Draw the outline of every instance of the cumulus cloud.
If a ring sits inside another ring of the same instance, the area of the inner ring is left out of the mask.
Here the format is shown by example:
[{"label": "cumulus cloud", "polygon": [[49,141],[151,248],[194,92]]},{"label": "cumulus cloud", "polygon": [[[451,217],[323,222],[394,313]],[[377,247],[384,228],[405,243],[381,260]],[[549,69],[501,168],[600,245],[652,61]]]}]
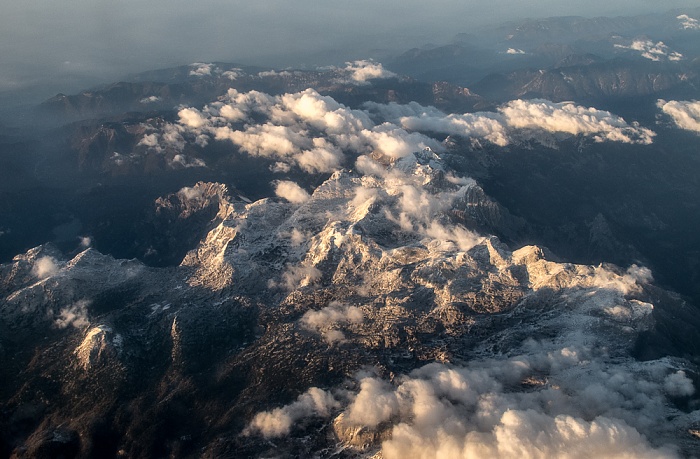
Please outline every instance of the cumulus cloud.
[{"label": "cumulus cloud", "polygon": [[520,137],[536,137],[538,132],[545,132],[555,134],[591,136],[596,142],[609,141],[646,144],[651,143],[654,133],[648,129],[640,127],[637,123],[628,124],[624,119],[609,112],[596,109],[579,106],[569,102],[555,103],[547,100],[514,100],[500,107],[497,112],[481,112],[470,114],[445,114],[433,107],[424,107],[414,102],[404,105],[394,103],[386,104],[368,103],[364,106],[372,112],[409,130],[437,132],[468,137],[483,138],[499,146],[505,146],[511,142],[512,133],[517,132]]},{"label": "cumulus cloud", "polygon": [[526,54],[524,50],[513,48],[508,48],[506,52],[507,54],[516,55],[522,55]]},{"label": "cumulus cloud", "polygon": [[364,316],[360,308],[353,306],[348,306],[337,302],[333,302],[326,307],[320,310],[311,310],[306,312],[299,321],[307,329],[321,334],[329,344],[345,340],[345,335],[338,327],[350,324],[360,324],[363,320]]},{"label": "cumulus cloud", "polygon": [[190,76],[198,76],[196,77],[210,76],[215,68],[214,64],[202,63],[194,63],[190,65],[191,69],[189,73]]},{"label": "cumulus cloud", "polygon": [[669,115],[674,122],[679,128],[694,131],[700,133],[700,101],[667,101],[659,99],[657,105],[665,114]]},{"label": "cumulus cloud", "polygon": [[[210,137],[220,141],[230,141],[247,154],[278,159],[274,170],[285,171],[293,165],[307,172],[329,172],[339,169],[343,164],[345,153],[364,154],[376,151],[395,159],[426,147],[441,149],[440,142],[422,134],[411,132],[389,123],[375,124],[365,111],[350,109],[327,96],[323,96],[310,89],[297,93],[272,96],[255,91],[240,93],[232,88],[222,99],[199,110],[192,108],[182,108],[179,113],[179,123],[170,127],[170,144],[184,146],[180,141],[184,134],[204,146]],[[148,138],[142,142],[150,144],[157,139]]]},{"label": "cumulus cloud", "polygon": [[371,60],[358,60],[353,62],[346,62],[346,66],[343,70],[349,74],[351,80],[359,84],[367,84],[370,79],[384,79],[398,76],[394,73],[385,69],[382,64]]},{"label": "cumulus cloud", "polygon": [[87,309],[90,304],[90,302],[86,300],[80,300],[72,305],[61,309],[58,316],[54,321],[54,325],[58,328],[63,329],[72,326],[76,328],[84,328],[90,325],[88,317]]},{"label": "cumulus cloud", "polygon": [[615,44],[615,48],[627,49],[639,51],[642,57],[657,62],[664,60],[673,61],[677,61],[682,60],[684,56],[680,53],[671,50],[661,41],[655,43],[651,40],[638,39],[633,41],[630,45]]},{"label": "cumulus cloud", "polygon": [[673,449],[653,447],[639,430],[654,434],[652,425],[665,423],[669,409],[664,392],[674,396],[690,396],[694,390],[690,381],[681,370],[666,377],[653,376],[660,370],[650,371],[640,364],[620,366],[594,359],[590,350],[570,348],[556,349],[549,343],[525,343],[522,349],[529,352],[506,359],[490,359],[474,362],[465,368],[432,363],[390,383],[377,378],[361,378],[357,395],[351,397],[338,421],[341,425],[377,429],[384,423],[390,423],[390,439],[382,443],[382,455],[387,458],[492,457],[516,458],[529,457],[675,457]]},{"label": "cumulus cloud", "polygon": [[652,142],[653,132],[605,111],[579,106],[572,103],[555,103],[543,100],[518,100],[507,103],[496,111],[461,114],[446,114],[433,107],[425,107],[413,102],[406,105],[366,103],[363,110],[351,109],[311,89],[299,92],[274,96],[256,91],[241,92],[231,88],[224,97],[200,109],[188,107],[180,109],[178,124],[166,123],[159,136],[155,133],[146,134],[139,144],[150,148],[183,150],[187,141],[203,147],[212,139],[232,143],[246,154],[269,158],[275,161],[271,169],[277,172],[288,172],[294,166],[308,173],[330,173],[347,165],[347,158],[376,153],[395,160],[427,148],[437,152],[443,151],[445,146],[430,133],[448,134],[483,139],[501,147],[522,139],[542,140],[543,133],[565,136],[579,135],[589,137],[598,142],[611,141],[646,144]]},{"label": "cumulus cloud", "polygon": [[695,389],[692,380],[686,376],[686,373],[682,370],[680,370],[667,376],[664,381],[664,390],[670,395],[676,397],[685,397],[693,395],[695,393]]},{"label": "cumulus cloud", "polygon": [[[692,383],[682,370],[663,377],[665,364],[661,361],[646,365],[632,361],[619,365],[601,358],[595,359],[591,349],[557,348],[550,343],[528,341],[520,348],[527,353],[504,358],[476,359],[464,367],[432,363],[390,382],[374,376],[358,375],[357,389],[343,394],[332,406],[343,411],[335,420],[335,428],[341,439],[347,441],[347,432],[367,431],[376,432],[389,431],[388,439],[381,444],[382,458],[494,457],[507,458],[538,457],[585,457],[669,458],[676,457],[674,449],[666,446],[653,446],[643,432],[658,435],[655,426],[668,424],[668,415],[675,410],[667,404],[666,395],[686,396],[694,394]],[[319,415],[312,409],[300,409],[298,401],[285,407],[258,414],[249,427],[269,436],[286,435],[302,417]]]},{"label": "cumulus cloud", "polygon": [[37,278],[42,279],[56,275],[59,272],[60,268],[56,259],[52,257],[48,256],[44,256],[37,259],[34,263],[32,271],[32,274],[36,276]]},{"label": "cumulus cloud", "polygon": [[613,141],[625,143],[633,143],[648,144],[652,143],[653,132],[634,123],[630,125],[622,118],[605,111],[579,106],[572,103],[554,103],[544,100],[516,100],[508,103],[499,109],[509,127],[517,129],[539,129],[549,132],[592,136],[596,142]]},{"label": "cumulus cloud", "polygon": [[158,140],[159,136],[155,133],[150,133],[152,134],[145,134],[141,140],[139,141],[138,145],[142,145],[144,146],[153,148],[158,146]]},{"label": "cumulus cloud", "polygon": [[685,30],[700,30],[700,22],[696,19],[691,17],[686,14],[683,14],[676,17],[680,22],[680,26]]},{"label": "cumulus cloud", "polygon": [[309,193],[307,192],[297,184],[291,181],[278,181],[275,185],[275,194],[280,197],[281,197],[294,204],[300,204],[306,202],[310,197]]},{"label": "cumulus cloud", "polygon": [[409,425],[400,425],[393,430],[392,438],[383,445],[382,451],[385,458],[439,458],[443,457],[460,458],[480,457],[517,458],[527,457],[608,458],[665,458],[676,457],[671,450],[653,449],[642,435],[622,421],[599,417],[589,422],[583,419],[565,415],[553,417],[544,415],[533,410],[509,410],[502,414],[492,433],[467,432],[463,437],[456,437],[442,429],[436,429],[434,436],[425,438],[420,431]]},{"label": "cumulus cloud", "polygon": [[300,395],[296,401],[289,405],[269,411],[258,413],[253,419],[244,432],[246,435],[259,434],[267,438],[277,437],[289,434],[296,423],[303,419],[311,416],[326,417],[330,416],[331,412],[339,406],[339,404],[332,394],[316,387],[312,387],[306,392]]},{"label": "cumulus cloud", "polygon": [[166,124],[163,128],[160,138],[167,149],[168,147],[178,151],[181,151],[184,147],[186,143],[179,130],[177,126],[170,124]]},{"label": "cumulus cloud", "polygon": [[191,108],[184,108],[178,112],[179,119],[181,124],[188,127],[193,129],[197,129],[207,124],[207,121],[198,110]]},{"label": "cumulus cloud", "polygon": [[201,167],[206,167],[206,163],[202,160],[198,158],[192,158],[187,156],[183,154],[176,154],[169,162],[170,167],[180,167],[184,168]]},{"label": "cumulus cloud", "polygon": [[495,113],[455,114],[446,115],[433,107],[424,107],[417,103],[413,102],[406,105],[401,105],[394,103],[386,104],[367,103],[366,107],[372,111],[379,114],[384,118],[399,125],[408,130],[443,133],[463,136],[484,138],[499,146],[504,146],[509,143],[506,132],[507,128],[499,115]]}]

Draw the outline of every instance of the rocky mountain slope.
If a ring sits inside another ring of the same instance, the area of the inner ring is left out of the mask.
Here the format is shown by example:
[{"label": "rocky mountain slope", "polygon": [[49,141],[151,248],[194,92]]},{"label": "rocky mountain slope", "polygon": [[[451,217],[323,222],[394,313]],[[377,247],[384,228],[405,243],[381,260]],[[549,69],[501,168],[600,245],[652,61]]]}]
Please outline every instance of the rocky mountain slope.
[{"label": "rocky mountain slope", "polygon": [[689,9],[657,17],[529,20],[455,39],[454,43],[411,50],[385,66],[369,59],[321,69],[265,69],[221,63],[198,63],[135,75],[121,82],[51,99],[37,109],[50,121],[0,135],[0,256],[0,457],[314,457],[318,458],[545,457],[693,457],[700,444],[700,322],[698,318],[700,185],[697,10]]},{"label": "rocky mountain slope", "polygon": [[177,268],[149,268],[136,261],[116,260],[88,248],[70,260],[49,246],[38,247],[2,266],[1,341],[4,371],[20,377],[3,379],[2,452],[17,457],[93,456],[317,457],[395,457],[435,446],[438,457],[447,448],[479,448],[509,456],[503,434],[525,442],[528,423],[537,422],[550,440],[519,444],[522,452],[534,447],[556,455],[559,449],[594,441],[611,454],[624,451],[653,456],[674,456],[673,443],[683,455],[697,447],[697,370],[698,322],[690,307],[678,297],[654,286],[650,271],[642,267],[588,266],[557,262],[546,250],[531,246],[512,251],[495,237],[475,232],[485,201],[469,201],[470,218],[465,218],[464,204],[479,186],[472,180],[454,176],[439,157],[428,150],[386,163],[381,157],[360,157],[354,171],[338,171],[310,193],[245,202],[218,185],[201,183],[158,201],[175,225],[199,213],[208,232]]}]

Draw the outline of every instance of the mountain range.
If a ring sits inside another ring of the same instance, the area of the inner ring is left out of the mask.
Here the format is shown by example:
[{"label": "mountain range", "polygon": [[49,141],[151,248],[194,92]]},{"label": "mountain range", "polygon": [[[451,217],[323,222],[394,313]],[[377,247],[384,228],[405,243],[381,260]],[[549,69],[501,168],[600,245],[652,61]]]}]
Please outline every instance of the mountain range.
[{"label": "mountain range", "polygon": [[691,9],[654,16],[528,20],[458,35],[452,43],[415,48],[382,63],[370,59],[321,68],[273,69],[224,62],[196,63],[142,73],[71,95],[59,94],[26,111],[29,122],[0,125],[0,388],[0,457],[384,457],[692,457],[700,444],[700,318],[700,249],[698,55],[700,9]]}]

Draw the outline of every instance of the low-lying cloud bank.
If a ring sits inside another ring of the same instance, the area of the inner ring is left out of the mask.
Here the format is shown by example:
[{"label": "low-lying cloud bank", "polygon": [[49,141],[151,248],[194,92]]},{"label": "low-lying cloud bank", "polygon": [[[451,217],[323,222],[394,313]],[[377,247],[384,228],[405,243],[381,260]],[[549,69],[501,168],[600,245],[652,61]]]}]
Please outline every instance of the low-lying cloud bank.
[{"label": "low-lying cloud bank", "polygon": [[680,53],[673,51],[661,41],[657,42],[647,39],[636,39],[630,45],[615,44],[616,48],[633,50],[640,52],[641,56],[645,58],[656,62],[665,61],[680,61],[685,57]]},{"label": "low-lying cloud bank", "polygon": [[311,389],[292,404],[256,415],[246,432],[271,438],[286,435],[303,425],[304,418],[334,416],[334,428],[341,440],[352,442],[354,432],[385,433],[386,440],[377,445],[385,458],[460,458],[481,457],[508,458],[537,457],[677,458],[673,446],[651,446],[648,436],[663,435],[694,418],[670,407],[669,398],[687,397],[695,392],[692,382],[682,370],[675,370],[669,361],[610,363],[597,349],[577,344],[556,349],[550,343],[528,340],[520,348],[523,353],[512,357],[477,360],[464,367],[433,363],[390,381],[371,375],[358,375],[355,391]]},{"label": "low-lying cloud bank", "polygon": [[665,114],[669,115],[677,127],[682,129],[689,130],[700,133],[700,101],[666,101],[661,99],[657,101],[657,105]]},{"label": "low-lying cloud bank", "polygon": [[[426,107],[414,102],[405,105],[366,103],[362,110],[352,109],[311,89],[300,92],[274,96],[257,91],[241,92],[231,88],[225,96],[201,109],[189,107],[180,109],[178,124],[166,124],[157,132],[147,132],[140,144],[159,151],[167,149],[181,151],[187,143],[203,147],[213,140],[230,142],[243,152],[253,156],[267,157],[276,161],[274,170],[285,172],[293,166],[310,173],[335,171],[347,165],[347,159],[376,152],[394,160],[425,148],[440,152],[445,147],[430,134],[449,134],[484,140],[498,146],[504,146],[524,140],[537,140],[544,136],[559,138],[583,136],[598,142],[610,141],[639,144],[651,144],[655,133],[609,112],[568,103],[555,103],[544,100],[514,100],[500,107],[497,111],[460,114],[446,114],[433,107]],[[364,82],[368,79],[391,76],[380,65],[362,61],[362,65],[348,64],[346,70],[356,82]],[[204,165],[192,160],[182,162],[184,166]]]},{"label": "low-lying cloud bank", "polygon": [[[551,328],[555,336],[538,340],[527,338],[497,356],[477,358],[464,365],[432,363],[390,380],[363,371],[345,385],[354,389],[337,388],[329,391],[312,388],[292,404],[256,415],[246,430],[247,435],[257,434],[270,438],[286,435],[304,427],[304,419],[314,417],[333,418],[333,429],[340,440],[356,447],[364,442],[355,437],[386,439],[373,445],[386,458],[554,457],[677,458],[676,449],[661,441],[700,419],[698,412],[680,412],[671,402],[692,396],[697,390],[680,362],[669,359],[641,362],[620,354],[625,335],[642,329],[653,306],[633,299],[651,279],[647,270],[634,267],[622,275],[600,268],[581,272],[569,282],[568,288],[578,288],[553,316],[542,315],[542,327]],[[620,326],[616,331],[600,326],[600,312],[607,315]],[[514,330],[500,330],[493,339],[503,345]],[[555,270],[548,270],[547,276],[562,276]],[[331,319],[318,316],[324,325]]]},{"label": "low-lying cloud bank", "polygon": [[352,62],[347,62],[345,67],[341,69],[349,74],[351,81],[361,85],[369,83],[369,80],[376,79],[396,78],[398,76],[394,73],[385,69],[382,64],[371,60],[359,60]]},{"label": "low-lying cloud bank", "polygon": [[648,129],[640,127],[637,123],[628,124],[624,119],[609,112],[576,105],[569,102],[555,103],[545,100],[514,100],[500,107],[497,112],[483,112],[459,115],[447,115],[432,107],[426,107],[413,103],[407,105],[366,103],[369,110],[379,114],[389,121],[411,130],[430,131],[469,137],[483,138],[499,146],[505,146],[513,141],[512,136],[515,132],[522,137],[535,137],[538,132],[554,134],[590,136],[595,142],[612,141],[625,143],[652,144],[654,133]]}]

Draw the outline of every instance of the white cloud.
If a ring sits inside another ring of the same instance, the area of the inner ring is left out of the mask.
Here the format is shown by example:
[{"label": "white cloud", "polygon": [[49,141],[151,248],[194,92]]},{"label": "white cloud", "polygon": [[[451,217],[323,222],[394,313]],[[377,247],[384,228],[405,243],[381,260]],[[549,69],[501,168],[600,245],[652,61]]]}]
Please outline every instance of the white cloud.
[{"label": "white cloud", "polygon": [[579,106],[569,102],[554,103],[547,100],[514,100],[500,107],[497,112],[483,112],[447,115],[433,107],[424,107],[414,102],[404,105],[393,103],[388,104],[366,103],[365,108],[387,120],[398,124],[405,129],[430,132],[437,132],[468,137],[483,138],[499,146],[507,145],[512,142],[511,135],[517,132],[520,137],[534,137],[540,132],[558,134],[591,136],[596,142],[611,141],[648,144],[652,142],[653,132],[634,123],[630,125],[623,119],[606,111]]},{"label": "white cloud", "polygon": [[225,96],[201,109],[185,108],[179,110],[179,124],[165,124],[159,139],[155,133],[146,134],[140,144],[153,148],[182,150],[187,141],[204,147],[210,139],[231,142],[246,154],[275,159],[274,171],[287,172],[294,166],[308,173],[329,173],[346,166],[347,155],[354,157],[376,153],[395,160],[427,148],[437,152],[444,151],[444,144],[426,133],[450,134],[486,140],[501,147],[522,139],[542,140],[543,133],[564,136],[580,135],[589,137],[598,142],[611,141],[646,144],[652,142],[653,132],[605,111],[579,106],[572,103],[555,103],[543,100],[512,101],[499,108],[497,112],[484,112],[460,114],[446,114],[433,107],[425,107],[413,102],[405,105],[366,103],[363,110],[351,109],[311,89],[295,93],[273,96],[256,91],[243,93],[231,88]]},{"label": "white cloud", "polygon": [[76,328],[84,328],[90,325],[88,317],[87,308],[90,304],[90,302],[86,300],[81,300],[68,307],[60,309],[59,316],[54,321],[54,325],[58,328],[63,329],[69,326],[72,326]]},{"label": "white cloud", "polygon": [[343,70],[348,73],[351,79],[358,84],[367,84],[369,79],[384,79],[398,76],[394,73],[385,69],[382,64],[371,60],[358,60],[353,62],[346,62],[346,66]]},{"label": "white cloud", "polygon": [[499,109],[509,127],[516,129],[536,129],[548,132],[592,136],[596,142],[609,141],[628,143],[650,144],[655,133],[636,124],[629,125],[624,119],[609,112],[596,109],[592,107],[588,108],[565,102],[561,103],[554,103],[544,100],[516,100],[508,103]]},{"label": "white cloud", "polygon": [[523,50],[514,48],[508,48],[506,52],[507,54],[516,55],[522,55],[526,54]]},{"label": "white cloud", "polygon": [[343,422],[353,426],[360,426],[373,428],[397,415],[400,409],[399,402],[397,395],[389,384],[377,378],[365,377],[360,382],[360,390],[344,412]]},{"label": "white cloud", "polygon": [[92,238],[88,236],[84,236],[80,237],[80,243],[81,247],[86,248],[87,248],[91,247],[92,243]]},{"label": "white cloud", "polygon": [[[533,410],[510,410],[503,413],[492,432],[485,434],[478,432],[465,432],[462,437],[453,435],[454,429],[437,429],[427,437],[412,425],[402,424],[394,428],[391,439],[383,444],[382,452],[385,459],[434,458],[450,457],[454,458],[491,457],[516,459],[526,457],[538,458],[555,457],[578,458],[665,458],[675,457],[671,450],[654,450],[637,431],[621,421],[598,417],[589,422],[582,419],[564,415],[554,417],[543,415]],[[458,426],[458,420],[452,420]]]},{"label": "white cloud", "polygon": [[202,198],[203,192],[201,188],[197,187],[182,187],[178,192],[179,195],[186,200],[197,200]]},{"label": "white cloud", "polygon": [[680,26],[685,30],[700,30],[700,22],[696,19],[684,14],[681,15],[677,16],[677,18],[680,22]]},{"label": "white cloud", "polygon": [[337,302],[333,302],[328,306],[320,310],[311,310],[306,312],[299,321],[307,329],[321,334],[329,344],[345,340],[345,335],[338,327],[350,324],[358,324],[362,322],[364,317],[361,309],[355,306],[348,306]]},{"label": "white cloud", "polygon": [[[591,359],[590,351],[565,348],[553,353],[552,343],[543,343],[523,346],[527,353],[506,359],[476,360],[464,368],[432,363],[397,379],[391,384],[375,377],[361,377],[357,394],[346,403],[343,415],[336,420],[343,426],[375,430],[388,421],[391,435],[382,445],[382,455],[387,458],[494,457],[512,458],[529,457],[676,457],[671,448],[653,448],[638,429],[653,433],[654,424],[666,422],[668,407],[664,392],[677,396],[691,395],[695,389],[682,371],[664,377],[655,377],[649,367],[638,363],[622,366]],[[529,390],[517,389],[528,383]]]},{"label": "white cloud", "polygon": [[322,276],[322,272],[314,266],[306,265],[305,264],[297,265],[288,264],[281,276],[281,282],[277,282],[273,280],[268,281],[268,287],[272,288],[281,287],[285,288],[290,291],[316,283]]},{"label": "white cloud", "polygon": [[279,71],[272,70],[268,71],[262,71],[257,74],[257,76],[261,78],[272,77],[281,77],[292,76],[293,74],[292,72],[288,71]]},{"label": "white cloud", "polygon": [[[373,125],[365,113],[348,109],[331,98],[322,96],[312,90],[274,97],[257,92],[241,93],[231,89],[223,102],[206,107],[202,112],[192,109],[183,109],[180,113],[180,124],[196,135],[206,131],[218,140],[228,140],[240,147],[242,151],[252,155],[279,158],[282,164],[291,162],[307,172],[329,172],[339,168],[343,158],[343,149],[360,148],[366,149],[371,148],[371,142],[362,132]],[[227,123],[243,121],[252,113],[260,114],[268,118],[267,122],[246,125],[243,130],[235,129]],[[309,136],[309,130],[318,130],[321,136]]]},{"label": "white cloud", "polygon": [[300,204],[306,202],[310,197],[309,193],[307,192],[296,183],[289,181],[278,181],[275,185],[275,193],[276,195],[285,199],[294,204]]},{"label": "white cloud", "polygon": [[245,74],[240,68],[232,68],[231,70],[225,71],[221,74],[221,76],[228,79],[232,81],[236,80]]},{"label": "white cloud", "polygon": [[667,376],[664,381],[664,389],[669,395],[677,397],[685,397],[693,395],[695,393],[695,389],[692,380],[686,376],[686,372],[680,370]]},{"label": "white cloud", "polygon": [[617,48],[639,51],[644,58],[658,62],[663,60],[676,61],[683,60],[683,54],[671,50],[661,41],[655,43],[651,40],[636,39],[629,45],[617,44],[613,45]]},{"label": "white cloud", "polygon": [[659,99],[656,105],[665,113],[671,117],[674,122],[679,128],[694,131],[700,133],[700,101],[667,101]]},{"label": "white cloud", "polygon": [[159,143],[158,141],[159,137],[157,133],[152,133],[150,134],[145,134],[141,140],[139,141],[138,145],[142,145],[147,147],[152,148],[158,147]]},{"label": "white cloud", "polygon": [[292,243],[292,246],[299,246],[308,240],[309,235],[301,231],[294,227],[289,235],[290,242]]},{"label": "white cloud", "polygon": [[162,128],[161,138],[166,148],[170,148],[178,151],[182,151],[186,143],[185,139],[182,136],[177,125],[167,124]]},{"label": "white cloud", "polygon": [[238,121],[242,121],[246,119],[246,115],[241,109],[234,107],[230,105],[224,105],[220,110],[220,114],[224,117],[230,121],[236,122]]},{"label": "white cloud", "polygon": [[207,167],[204,161],[198,158],[192,158],[187,156],[183,154],[176,154],[169,162],[170,167],[182,167],[186,168],[197,167]]},{"label": "white cloud", "polygon": [[195,63],[190,65],[191,69],[189,73],[190,76],[198,76],[196,77],[210,76],[215,67],[213,64],[201,63]]},{"label": "white cloud", "polygon": [[157,96],[148,96],[150,97],[143,98],[138,101],[142,104],[149,104],[159,102],[161,101],[161,98]]},{"label": "white cloud", "polygon": [[48,256],[44,256],[37,259],[34,263],[32,271],[32,274],[36,276],[37,278],[42,279],[56,275],[59,272],[60,268],[56,259],[52,257]]},{"label": "white cloud", "polygon": [[[581,349],[565,348],[555,353],[551,343],[527,343],[521,348],[528,353],[505,358],[475,359],[464,368],[433,363],[387,382],[377,377],[359,374],[356,392],[343,393],[340,399],[331,401],[332,409],[343,409],[335,421],[336,431],[345,442],[344,432],[376,432],[380,438],[387,438],[381,445],[382,457],[403,459],[492,457],[507,458],[537,457],[676,458],[674,448],[653,446],[640,430],[658,435],[654,429],[669,422],[668,414],[674,410],[667,403],[665,393],[674,396],[688,396],[694,393],[692,383],[682,370],[663,378],[663,361],[650,364],[635,362],[620,365],[599,357],[592,361],[594,353]],[[268,437],[285,435],[304,417],[324,415],[312,408],[316,403],[308,401],[301,406],[299,401],[272,411],[258,414],[247,429],[248,433],[257,431]],[[670,424],[667,429],[672,431],[678,428]]]},{"label": "white cloud", "polygon": [[198,110],[191,108],[184,108],[177,113],[180,119],[180,123],[190,128],[194,129],[198,129],[207,124],[207,121],[204,117]]},{"label": "white cloud", "polygon": [[330,416],[331,412],[339,406],[333,395],[319,388],[313,387],[306,392],[300,395],[296,401],[289,405],[269,411],[258,413],[245,430],[245,435],[259,434],[267,438],[277,437],[289,434],[297,422],[304,418],[312,416],[325,417]]}]

